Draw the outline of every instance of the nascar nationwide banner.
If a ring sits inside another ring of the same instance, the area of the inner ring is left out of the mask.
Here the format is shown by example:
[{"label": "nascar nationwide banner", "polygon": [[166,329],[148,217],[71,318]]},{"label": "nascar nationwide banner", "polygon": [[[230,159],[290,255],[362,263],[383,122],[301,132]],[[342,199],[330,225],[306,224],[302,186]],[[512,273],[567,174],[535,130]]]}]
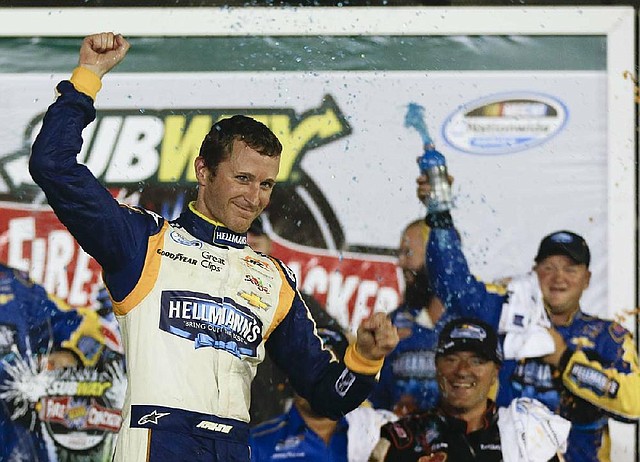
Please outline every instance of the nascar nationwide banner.
[{"label": "nascar nationwide banner", "polygon": [[[322,9],[111,9],[1,10],[0,123],[0,260],[29,272],[49,290],[75,305],[88,304],[100,283],[100,271],[57,220],[27,173],[28,151],[59,80],[66,79],[75,65],[81,36],[102,30],[122,32],[133,45],[125,61],[106,78],[97,99],[98,118],[85,131],[81,160],[123,202],[141,205],[172,219],[194,195],[193,162],[204,134],[218,118],[243,112],[264,122],[279,136],[285,148],[277,187],[264,217],[274,242],[273,253],[292,267],[301,289],[314,295],[343,326],[352,329],[374,310],[390,311],[402,300],[403,282],[393,254],[404,226],[426,212],[415,196],[416,158],[422,151],[422,137],[404,123],[410,104],[424,107],[424,122],[438,150],[444,154],[454,181],[454,215],[472,271],[486,281],[530,271],[540,238],[552,231],[568,228],[584,236],[592,249],[592,280],[583,300],[584,311],[609,318],[618,317],[633,330],[636,289],[633,8],[545,9],[330,8]],[[620,450],[623,457],[634,457],[628,445]]]}]

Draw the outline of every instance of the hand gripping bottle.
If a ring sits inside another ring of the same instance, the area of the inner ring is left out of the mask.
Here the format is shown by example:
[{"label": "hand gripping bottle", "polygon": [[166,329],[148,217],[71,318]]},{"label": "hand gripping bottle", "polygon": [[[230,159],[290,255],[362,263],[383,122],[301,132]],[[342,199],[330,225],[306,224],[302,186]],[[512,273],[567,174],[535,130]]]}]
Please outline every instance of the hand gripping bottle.
[{"label": "hand gripping bottle", "polygon": [[452,207],[452,194],[450,186],[445,158],[443,154],[436,150],[434,144],[426,144],[423,155],[418,159],[418,163],[421,173],[427,175],[430,187],[430,192],[427,201],[428,213],[449,211]]}]

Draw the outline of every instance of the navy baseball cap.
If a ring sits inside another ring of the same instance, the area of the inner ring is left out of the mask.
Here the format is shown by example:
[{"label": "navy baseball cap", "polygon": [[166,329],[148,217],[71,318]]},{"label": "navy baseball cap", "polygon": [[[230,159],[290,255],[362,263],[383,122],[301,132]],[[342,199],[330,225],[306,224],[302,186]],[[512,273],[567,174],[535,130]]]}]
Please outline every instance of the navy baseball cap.
[{"label": "navy baseball cap", "polygon": [[439,336],[438,343],[436,350],[436,358],[440,356],[459,351],[467,351],[477,353],[483,357],[496,363],[501,364],[503,360],[502,350],[495,332],[493,328],[488,324],[475,318],[459,318],[451,321],[446,324]]},{"label": "navy baseball cap", "polygon": [[570,257],[576,264],[584,264],[588,267],[590,263],[590,253],[589,248],[584,238],[577,234],[570,231],[562,230],[550,234],[543,238],[540,244],[538,252],[535,258],[535,262],[538,263],[550,256],[555,255],[564,255]]}]

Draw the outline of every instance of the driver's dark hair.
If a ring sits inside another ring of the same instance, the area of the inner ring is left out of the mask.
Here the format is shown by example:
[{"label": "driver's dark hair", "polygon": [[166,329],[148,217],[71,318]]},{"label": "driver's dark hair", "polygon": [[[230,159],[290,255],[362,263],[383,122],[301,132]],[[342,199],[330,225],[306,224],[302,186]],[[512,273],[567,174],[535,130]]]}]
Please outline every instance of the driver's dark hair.
[{"label": "driver's dark hair", "polygon": [[282,153],[282,145],[273,132],[264,124],[252,118],[241,115],[236,115],[220,120],[213,125],[210,131],[205,137],[201,146],[199,154],[204,160],[206,165],[212,173],[216,173],[217,166],[231,155],[234,141],[239,140],[243,141],[251,148],[263,155],[271,157],[278,156]]}]

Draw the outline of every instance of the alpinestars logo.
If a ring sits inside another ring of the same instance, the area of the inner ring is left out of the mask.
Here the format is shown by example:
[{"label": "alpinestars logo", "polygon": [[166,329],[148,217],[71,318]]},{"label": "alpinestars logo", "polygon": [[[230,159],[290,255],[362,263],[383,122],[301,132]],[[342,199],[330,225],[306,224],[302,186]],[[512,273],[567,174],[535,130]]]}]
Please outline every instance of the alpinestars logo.
[{"label": "alpinestars logo", "polygon": [[144,425],[151,424],[157,425],[159,419],[166,416],[170,414],[171,413],[160,413],[155,410],[148,414],[143,416],[138,420],[138,424],[140,425]]},{"label": "alpinestars logo", "polygon": [[249,309],[239,305],[233,300],[229,298],[212,297],[207,294],[188,291],[163,291],[161,299],[161,308],[160,329],[177,336],[192,340],[196,349],[206,347],[210,347],[226,351],[237,357],[245,356],[256,357],[258,346],[262,340],[262,321]]}]

